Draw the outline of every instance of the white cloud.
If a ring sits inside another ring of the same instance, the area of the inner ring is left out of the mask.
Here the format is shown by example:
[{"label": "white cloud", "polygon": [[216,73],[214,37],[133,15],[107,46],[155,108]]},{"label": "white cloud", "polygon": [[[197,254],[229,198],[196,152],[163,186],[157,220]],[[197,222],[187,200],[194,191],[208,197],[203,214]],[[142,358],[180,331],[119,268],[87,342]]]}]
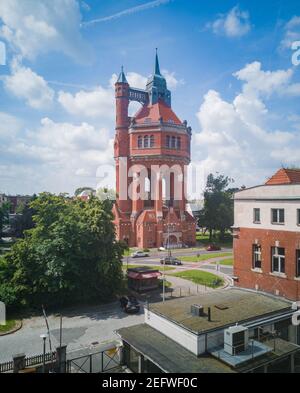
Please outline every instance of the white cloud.
[{"label": "white cloud", "polygon": [[249,186],[262,182],[283,164],[287,165],[291,164],[300,165],[300,158],[298,153],[300,149],[300,135],[293,126],[299,115],[290,116],[287,120],[292,121],[292,126],[284,130],[273,127],[269,121],[271,116],[267,103],[268,98],[282,90],[286,92],[294,85],[291,80],[292,74],[290,70],[263,71],[260,63],[255,62],[246,66],[233,75],[243,82],[242,89],[231,101],[223,99],[218,91],[211,90],[207,92],[197,114],[201,131],[194,135],[196,146],[194,154],[194,160],[204,167],[206,173],[216,171],[227,174],[236,179],[239,185],[245,184]]},{"label": "white cloud", "polygon": [[87,45],[83,41],[80,31],[80,25],[81,19],[80,8],[76,0],[25,0],[0,0],[0,18],[3,23],[0,29],[0,36],[6,40],[16,52],[24,57],[32,60],[39,54],[51,51],[62,52],[74,58],[84,61],[84,57],[87,53],[86,49]]},{"label": "white cloud", "polygon": [[88,117],[90,118],[103,117],[107,119],[113,119],[114,113],[114,90],[110,88],[104,88],[99,86],[94,89],[90,91],[81,90],[74,94],[62,91],[59,92],[58,97],[59,102],[67,112],[73,115]]},{"label": "white cloud", "polygon": [[98,23],[105,22],[118,19],[122,17],[130,15],[150,9],[161,6],[161,5],[169,3],[172,0],[154,0],[134,7],[128,8],[114,14],[104,17],[91,20],[83,23],[82,25],[85,26],[92,25]]},{"label": "white cloud", "polygon": [[162,73],[166,80],[168,88],[170,89],[174,89],[174,90],[179,86],[184,84],[185,83],[183,79],[178,80],[175,76],[175,72],[170,72],[167,70],[163,69],[161,73]]},{"label": "white cloud", "polygon": [[240,10],[238,6],[234,6],[227,14],[221,14],[215,21],[207,23],[206,28],[211,30],[216,34],[226,35],[228,37],[240,37],[246,35],[251,29],[250,17],[249,12]]},{"label": "white cloud", "polygon": [[54,98],[54,92],[48,85],[46,81],[42,77],[38,75],[29,68],[21,66],[15,59],[12,64],[11,71],[11,75],[3,77],[4,86],[7,91],[16,97],[20,99],[24,99],[29,106],[36,109],[40,109],[49,107],[52,103]]},{"label": "white cloud", "polygon": [[39,192],[43,190],[48,190],[54,192],[73,192],[78,185],[90,185],[95,187],[97,183],[96,174],[99,166],[113,163],[113,144],[107,128],[97,128],[87,123],[75,124],[64,122],[60,123],[47,118],[42,119],[39,128],[31,130],[21,130],[18,120],[7,114],[0,113],[0,120],[4,120],[14,132],[14,138],[7,133],[2,135],[0,126],[0,179],[1,189],[7,190],[11,192]]},{"label": "white cloud", "polygon": [[284,36],[281,42],[281,48],[286,48],[290,49],[293,42],[298,41],[300,40],[300,16],[295,15],[288,21],[284,27]]},{"label": "white cloud", "polygon": [[[91,90],[83,89],[74,94],[63,91],[58,92],[58,101],[67,112],[73,115],[79,116],[83,116],[87,118],[99,118],[112,121],[114,119],[115,109],[115,105],[114,84],[116,83],[118,76],[114,72],[109,81],[108,87],[98,86]],[[141,89],[145,89],[148,78],[136,72],[127,72],[126,78],[130,86]],[[164,69],[162,72],[166,79],[169,88],[174,89],[179,85],[183,84],[184,80],[177,80],[174,72],[170,72]],[[135,114],[140,106],[138,103],[130,103],[130,116]]]}]

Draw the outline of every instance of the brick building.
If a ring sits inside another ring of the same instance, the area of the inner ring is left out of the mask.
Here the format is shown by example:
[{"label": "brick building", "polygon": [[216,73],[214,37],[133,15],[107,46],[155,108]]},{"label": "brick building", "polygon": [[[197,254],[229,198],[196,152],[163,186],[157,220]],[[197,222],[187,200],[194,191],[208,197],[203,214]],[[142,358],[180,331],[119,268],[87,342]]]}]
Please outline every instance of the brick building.
[{"label": "brick building", "polygon": [[234,273],[236,286],[267,292],[293,300],[300,300],[300,170],[281,169],[263,185],[239,191],[234,195]]},{"label": "brick building", "polygon": [[[171,93],[167,88],[166,79],[161,75],[157,54],[156,54],[154,74],[149,78],[145,90],[130,87],[122,70],[115,85],[116,109],[116,130],[114,146],[114,153],[116,165],[116,181],[117,199],[113,211],[114,212],[117,238],[125,241],[131,246],[137,246],[141,248],[158,247],[165,245],[179,247],[185,244],[191,245],[195,244],[195,220],[186,208],[186,168],[190,161],[191,128],[187,126],[187,122],[180,120],[171,108]],[[138,101],[141,105],[140,110],[132,117],[128,117],[128,109],[130,101]]]}]

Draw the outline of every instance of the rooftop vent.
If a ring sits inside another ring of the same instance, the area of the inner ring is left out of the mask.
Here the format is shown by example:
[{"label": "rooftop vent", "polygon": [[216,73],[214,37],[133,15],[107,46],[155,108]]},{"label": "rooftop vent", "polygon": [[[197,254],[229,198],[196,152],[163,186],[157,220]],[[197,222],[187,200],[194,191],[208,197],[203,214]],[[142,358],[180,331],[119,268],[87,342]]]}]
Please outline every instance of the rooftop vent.
[{"label": "rooftop vent", "polygon": [[197,316],[204,316],[204,307],[201,305],[200,305],[195,304],[191,305],[191,311],[192,315]]},{"label": "rooftop vent", "polygon": [[215,308],[219,309],[220,310],[225,310],[229,308],[229,307],[223,304],[218,304],[214,306],[216,307]]}]

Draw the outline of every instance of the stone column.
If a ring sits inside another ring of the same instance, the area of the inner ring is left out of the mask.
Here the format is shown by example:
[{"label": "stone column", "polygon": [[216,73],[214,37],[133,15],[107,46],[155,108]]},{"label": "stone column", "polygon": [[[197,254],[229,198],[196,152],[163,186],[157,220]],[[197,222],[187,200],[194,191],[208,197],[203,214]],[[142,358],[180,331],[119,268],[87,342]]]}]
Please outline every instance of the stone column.
[{"label": "stone column", "polygon": [[13,356],[13,373],[17,373],[21,370],[25,369],[26,365],[26,358],[25,354],[21,353],[22,354],[17,354]]},{"label": "stone column", "polygon": [[66,355],[67,345],[62,345],[61,347],[57,347],[56,350],[56,368],[59,374],[60,373],[66,373],[66,369],[67,359]]}]

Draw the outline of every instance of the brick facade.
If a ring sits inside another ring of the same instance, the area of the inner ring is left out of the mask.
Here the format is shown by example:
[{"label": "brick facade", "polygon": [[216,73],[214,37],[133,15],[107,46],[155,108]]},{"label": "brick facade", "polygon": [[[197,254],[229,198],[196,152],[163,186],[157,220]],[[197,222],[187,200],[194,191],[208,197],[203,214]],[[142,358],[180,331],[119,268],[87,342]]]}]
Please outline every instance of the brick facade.
[{"label": "brick facade", "polygon": [[[149,80],[145,91],[135,89],[130,87],[122,70],[118,80],[115,85],[116,109],[116,130],[114,146],[114,153],[116,165],[116,181],[117,199],[113,210],[115,218],[116,234],[118,239],[126,241],[129,245],[141,248],[159,247],[169,244],[179,247],[184,244],[194,245],[196,240],[196,221],[186,210],[186,198],[185,194],[186,180],[186,167],[190,161],[191,128],[187,126],[187,122],[181,122],[171,108],[171,94],[167,89],[166,82],[159,69],[158,58],[156,58],[155,73]],[[166,179],[162,176],[153,182],[151,176],[153,167],[161,168],[163,166],[170,169],[176,167],[180,169],[182,176],[178,176],[171,171],[170,177]],[[139,166],[143,166],[146,170],[151,189],[149,190],[134,189],[134,177],[142,175]],[[142,107],[133,118],[128,118],[128,107],[131,100],[142,102]],[[145,191],[146,197],[133,197],[127,193],[129,189],[133,189],[133,196],[137,196],[140,191]],[[167,197],[163,195],[163,188],[164,180],[170,188]],[[126,159],[127,173],[123,174],[122,163]],[[176,195],[179,189],[181,194],[180,199]],[[124,196],[124,185],[126,190],[126,195]]]},{"label": "brick facade", "polygon": [[[291,300],[300,300],[300,278],[296,278],[296,250],[300,250],[300,233],[294,232],[274,230],[240,228],[235,234],[234,241],[234,275],[237,279],[234,284],[240,287],[254,289],[265,292],[284,297]],[[272,272],[271,247],[277,245],[285,249],[285,274],[280,276]],[[262,258],[261,267],[261,271],[257,269],[253,269],[253,245],[257,244],[261,246],[261,254]]]}]

